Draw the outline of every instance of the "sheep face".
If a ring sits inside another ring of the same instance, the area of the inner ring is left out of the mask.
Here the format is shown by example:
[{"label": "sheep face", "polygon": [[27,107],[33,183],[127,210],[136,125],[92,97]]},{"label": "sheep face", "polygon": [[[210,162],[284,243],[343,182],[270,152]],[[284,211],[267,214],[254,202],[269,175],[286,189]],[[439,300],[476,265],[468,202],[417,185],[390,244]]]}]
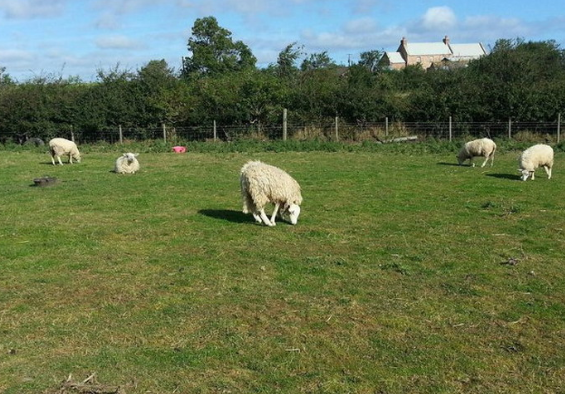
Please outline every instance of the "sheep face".
[{"label": "sheep face", "polygon": [[78,153],[74,153],[71,155],[74,160],[78,163],[82,162],[81,161],[81,157],[79,153],[77,152]]},{"label": "sheep face", "polygon": [[128,163],[130,164],[134,162],[136,157],[140,154],[137,153],[124,153],[123,156],[127,162]]},{"label": "sheep face", "polygon": [[295,204],[291,204],[284,208],[284,209],[282,213],[284,216],[284,214],[288,215],[291,224],[296,225],[301,211],[301,207]]},{"label": "sheep face", "polygon": [[530,176],[531,175],[532,175],[532,179],[534,179],[533,176],[533,171],[529,171],[524,169],[520,169],[518,170],[521,174],[521,179],[522,181],[526,181]]}]

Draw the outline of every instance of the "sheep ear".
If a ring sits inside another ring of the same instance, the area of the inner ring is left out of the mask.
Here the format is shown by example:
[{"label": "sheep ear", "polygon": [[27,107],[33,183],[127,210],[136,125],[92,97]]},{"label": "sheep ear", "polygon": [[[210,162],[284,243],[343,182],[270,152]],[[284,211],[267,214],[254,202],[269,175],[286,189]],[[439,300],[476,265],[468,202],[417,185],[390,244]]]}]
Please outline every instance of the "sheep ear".
[{"label": "sheep ear", "polygon": [[134,153],[134,155],[136,158],[139,154],[140,153]]}]

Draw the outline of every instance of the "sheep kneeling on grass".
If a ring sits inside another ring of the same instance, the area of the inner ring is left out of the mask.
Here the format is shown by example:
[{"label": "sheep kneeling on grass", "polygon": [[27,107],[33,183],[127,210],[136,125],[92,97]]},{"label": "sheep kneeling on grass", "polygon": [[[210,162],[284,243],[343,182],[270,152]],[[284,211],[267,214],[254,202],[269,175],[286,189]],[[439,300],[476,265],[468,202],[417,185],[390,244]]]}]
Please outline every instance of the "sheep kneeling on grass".
[{"label": "sheep kneeling on grass", "polygon": [[[287,213],[291,223],[296,225],[300,212],[300,204],[302,203],[301,188],[297,181],[284,171],[274,166],[258,161],[251,161],[242,166],[240,177],[241,192],[242,196],[244,213],[251,213],[258,223],[263,223],[268,226],[276,226],[275,219],[278,213],[281,217]],[[264,209],[267,203],[275,204],[270,220],[267,216]]]},{"label": "sheep kneeling on grass", "polygon": [[69,163],[72,164],[74,158],[79,164],[81,160],[81,157],[76,144],[72,141],[62,138],[54,138],[49,141],[49,149],[53,165],[55,165],[55,159],[56,157],[60,165],[64,165],[61,160],[61,156],[68,155],[69,159]]},{"label": "sheep kneeling on grass", "polygon": [[532,180],[535,180],[534,172],[536,168],[543,166],[548,176],[548,179],[551,179],[552,169],[554,158],[554,151],[550,146],[543,144],[537,144],[523,151],[519,159],[519,168],[518,170],[521,174],[521,180],[526,181],[530,175]]},{"label": "sheep kneeling on grass", "polygon": [[465,143],[458,154],[457,157],[459,165],[462,165],[465,161],[469,159],[472,166],[474,167],[473,158],[476,157],[485,157],[485,160],[481,166],[484,167],[487,163],[490,157],[491,161],[491,167],[493,166],[494,156],[496,150],[496,146],[495,142],[488,138],[481,138],[483,139],[478,139]]},{"label": "sheep kneeling on grass", "polygon": [[140,170],[140,165],[137,159],[138,153],[134,153],[128,152],[130,153],[125,153],[116,160],[114,170],[115,173],[124,174],[133,174]]}]

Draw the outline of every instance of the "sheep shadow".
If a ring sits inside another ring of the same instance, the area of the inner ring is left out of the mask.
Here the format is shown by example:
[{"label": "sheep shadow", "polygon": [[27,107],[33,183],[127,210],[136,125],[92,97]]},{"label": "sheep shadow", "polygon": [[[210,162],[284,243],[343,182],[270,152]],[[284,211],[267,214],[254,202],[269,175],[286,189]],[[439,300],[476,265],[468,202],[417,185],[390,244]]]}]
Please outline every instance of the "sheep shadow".
[{"label": "sheep shadow", "polygon": [[460,165],[458,163],[448,162],[438,162],[437,165],[450,166],[465,166],[469,167],[472,165],[468,164],[464,164]]},{"label": "sheep shadow", "polygon": [[520,181],[521,179],[520,175],[516,175],[507,173],[489,173],[485,175],[494,178],[510,180],[516,181],[516,180]]},{"label": "sheep shadow", "polygon": [[249,215],[247,215],[240,211],[231,210],[223,209],[205,209],[197,211],[199,214],[216,219],[223,220],[235,223],[246,223],[244,222],[254,223],[253,218]]}]

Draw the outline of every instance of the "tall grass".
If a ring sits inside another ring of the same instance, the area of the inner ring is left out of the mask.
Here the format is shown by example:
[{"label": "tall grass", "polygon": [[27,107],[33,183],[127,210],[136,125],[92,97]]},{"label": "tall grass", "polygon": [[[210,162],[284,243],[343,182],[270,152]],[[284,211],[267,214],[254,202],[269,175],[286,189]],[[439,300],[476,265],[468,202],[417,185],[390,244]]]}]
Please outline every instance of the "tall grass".
[{"label": "tall grass", "polygon": [[[95,372],[99,383],[122,386],[126,393],[476,393],[559,392],[565,385],[565,286],[563,263],[565,216],[565,178],[560,175],[565,157],[558,152],[552,181],[541,172],[533,183],[518,181],[515,152],[500,153],[493,168],[456,167],[454,152],[395,147],[375,150],[308,152],[266,151],[173,154],[146,150],[139,157],[143,170],[132,177],[110,173],[117,155],[112,147],[85,147],[82,164],[53,167],[47,154],[39,151],[2,151],[0,161],[0,393],[59,393],[62,381],[70,375],[78,381]],[[259,159],[286,169],[301,183],[305,200],[298,226],[279,223],[273,229],[256,225],[251,217],[240,212],[238,170],[247,159]],[[31,187],[33,178],[46,175],[58,178],[60,183],[46,187]]]}]

